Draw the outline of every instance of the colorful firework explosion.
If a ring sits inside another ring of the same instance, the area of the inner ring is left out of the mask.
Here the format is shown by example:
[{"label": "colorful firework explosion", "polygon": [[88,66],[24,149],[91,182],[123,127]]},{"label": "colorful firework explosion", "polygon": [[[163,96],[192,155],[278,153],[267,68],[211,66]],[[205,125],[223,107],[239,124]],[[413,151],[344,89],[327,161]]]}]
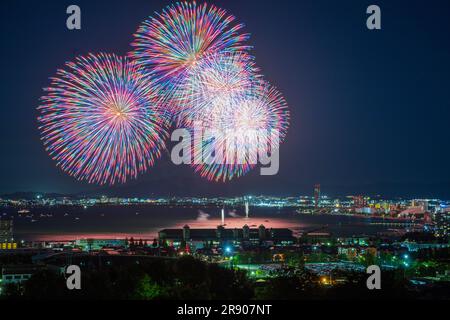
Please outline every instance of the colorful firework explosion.
[{"label": "colorful firework explosion", "polygon": [[289,113],[286,102],[280,92],[268,83],[262,80],[257,82],[252,89],[243,96],[232,99],[220,99],[207,113],[199,114],[195,122],[193,130],[203,134],[201,149],[194,145],[193,151],[194,159],[193,169],[209,180],[220,181],[224,182],[243,175],[256,166],[258,157],[269,154],[279,148],[279,143],[284,140],[289,124]]},{"label": "colorful firework explosion", "polygon": [[232,101],[239,99],[247,94],[254,84],[261,77],[257,74],[258,70],[255,66],[254,58],[246,53],[240,52],[233,53],[215,54],[205,56],[190,72],[183,82],[179,83],[175,91],[174,98],[178,107],[177,114],[178,122],[186,126],[190,126],[192,122],[199,115],[203,116],[209,113],[209,109],[223,105],[230,105]]},{"label": "colorful firework explosion", "polygon": [[166,7],[163,11],[143,22],[135,34],[134,49],[129,55],[129,59],[107,54],[89,55],[66,64],[66,70],[59,70],[41,100],[39,122],[42,139],[47,150],[61,168],[78,179],[100,184],[124,183],[130,178],[135,178],[152,166],[165,147],[164,143],[170,123],[173,119],[193,133],[199,130],[208,137],[200,143],[200,147],[214,153],[204,154],[194,143],[194,169],[207,179],[224,182],[243,175],[256,166],[258,157],[263,153],[272,153],[284,138],[288,127],[289,114],[285,100],[277,90],[262,79],[251,55],[247,52],[251,47],[244,44],[250,35],[241,33],[243,25],[235,22],[235,18],[224,10],[205,3],[198,6],[195,2],[183,2]]},{"label": "colorful firework explosion", "polygon": [[127,58],[117,56],[113,54],[90,55],[79,57],[73,62],[66,63],[66,68],[58,70],[49,87],[45,89],[46,94],[41,99],[41,104],[38,108],[40,115],[38,119],[41,136],[47,151],[62,169],[78,179],[91,183],[106,184],[124,183],[130,178],[136,178],[138,174],[146,171],[160,155],[161,150],[165,148],[164,140],[167,135],[167,116],[160,107],[155,92],[155,86],[135,63],[130,62]]},{"label": "colorful firework explosion", "polygon": [[190,68],[194,66],[207,54],[241,51],[247,51],[250,47],[243,44],[250,36],[240,32],[244,25],[235,23],[235,17],[225,11],[207,3],[197,5],[196,2],[181,2],[167,7],[160,13],[156,13],[156,17],[151,17],[142,23],[135,34],[135,40],[131,45],[135,48],[129,55],[144,67],[159,81],[165,84],[166,90],[170,90],[177,81],[183,78]]}]

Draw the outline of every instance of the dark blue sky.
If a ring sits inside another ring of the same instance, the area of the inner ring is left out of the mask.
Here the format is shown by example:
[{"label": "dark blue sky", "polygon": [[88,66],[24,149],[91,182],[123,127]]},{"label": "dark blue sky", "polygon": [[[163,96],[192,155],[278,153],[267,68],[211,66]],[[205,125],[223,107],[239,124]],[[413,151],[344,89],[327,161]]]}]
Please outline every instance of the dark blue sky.
[{"label": "dark blue sky", "polygon": [[[141,195],[160,194],[293,194],[311,194],[313,183],[321,183],[323,192],[332,195],[343,195],[351,193],[377,193],[389,196],[432,196],[450,198],[450,4],[449,0],[415,1],[349,1],[298,1],[226,0],[213,2],[235,15],[252,35],[250,42],[257,62],[266,78],[282,91],[290,107],[292,118],[286,142],[282,145],[280,171],[277,176],[259,176],[259,170],[225,185],[208,182],[196,176],[190,168],[171,165],[167,154],[151,171],[125,186],[98,190],[104,192]],[[45,192],[85,192],[99,188],[80,182],[62,172],[45,152],[39,137],[36,120],[38,100],[56,69],[79,54],[102,52],[126,53],[139,23],[154,12],[160,10],[172,1],[141,0],[120,1],[104,0],[38,1],[4,0],[1,5],[2,50],[0,59],[2,66],[0,145],[0,193],[31,190]],[[70,31],[65,28],[66,9],[69,4],[78,4],[82,11],[82,31]],[[366,30],[366,9],[369,4],[378,4],[382,11],[382,31]]]}]

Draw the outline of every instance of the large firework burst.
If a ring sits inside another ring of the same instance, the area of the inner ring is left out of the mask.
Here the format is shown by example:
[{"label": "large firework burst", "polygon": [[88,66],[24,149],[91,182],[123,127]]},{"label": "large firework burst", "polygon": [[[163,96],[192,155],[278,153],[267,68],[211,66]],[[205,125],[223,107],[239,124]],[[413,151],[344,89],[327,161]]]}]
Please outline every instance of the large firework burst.
[{"label": "large firework burst", "polygon": [[206,55],[195,67],[191,69],[188,75],[183,81],[179,83],[174,93],[174,100],[178,108],[176,113],[178,117],[178,122],[190,127],[192,121],[199,115],[203,116],[219,106],[232,106],[234,101],[246,95],[253,86],[261,77],[256,73],[259,71],[254,62],[254,58],[247,53],[239,52]]},{"label": "large firework burst", "polygon": [[47,151],[63,170],[80,180],[86,180],[90,183],[106,184],[123,183],[148,169],[160,155],[166,135],[167,117],[160,107],[157,99],[155,86],[136,64],[123,57],[112,54],[89,55],[79,57],[73,62],[68,62],[64,69],[58,70],[49,87],[44,89],[46,93],[41,99],[41,104],[38,108],[40,115],[38,119],[41,136]]},{"label": "large firework burst", "polygon": [[132,45],[134,49],[130,54],[138,63],[146,67],[157,80],[167,85],[165,89],[170,90],[175,83],[184,77],[186,73],[207,54],[242,51],[250,48],[242,43],[249,38],[248,34],[240,33],[244,25],[235,23],[235,17],[225,11],[207,3],[197,5],[196,2],[182,2],[168,6],[160,13],[156,13],[156,17],[151,17],[143,22],[135,34],[135,39]]},{"label": "large firework burst", "polygon": [[[194,160],[193,169],[206,179],[224,182],[243,175],[256,166],[258,157],[264,154],[269,154],[279,148],[279,143],[284,140],[289,124],[289,113],[285,99],[278,90],[265,81],[260,80],[252,88],[242,96],[231,99],[219,99],[208,111],[198,115],[194,122],[194,130],[201,132],[207,137],[202,139],[202,148],[207,150],[206,154],[193,149]],[[218,152],[221,154],[217,159]]]}]

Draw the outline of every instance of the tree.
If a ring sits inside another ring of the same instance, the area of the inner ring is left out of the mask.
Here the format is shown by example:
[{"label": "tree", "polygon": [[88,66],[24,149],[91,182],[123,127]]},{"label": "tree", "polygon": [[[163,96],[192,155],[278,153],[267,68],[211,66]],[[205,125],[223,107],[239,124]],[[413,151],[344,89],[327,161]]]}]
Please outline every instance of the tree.
[{"label": "tree", "polygon": [[147,300],[152,300],[165,297],[167,293],[166,289],[155,282],[154,282],[146,273],[138,283],[135,293],[134,298],[138,299]]},{"label": "tree", "polygon": [[52,271],[45,270],[39,272],[32,275],[30,279],[24,283],[24,298],[43,299],[60,299],[65,297],[65,295],[68,291],[66,285],[66,281],[63,275],[58,274]]},{"label": "tree", "polygon": [[247,300],[253,298],[253,288],[251,283],[246,276],[246,272],[241,270],[226,269],[216,264],[208,264],[208,280],[211,299],[215,299],[224,300],[228,299]]},{"label": "tree", "polygon": [[361,262],[362,262],[364,266],[368,266],[376,264],[376,257],[373,253],[368,250],[366,250],[362,257]]},{"label": "tree", "polygon": [[183,256],[177,260],[174,267],[174,271],[175,275],[183,284],[192,286],[197,285],[207,280],[207,268],[205,263],[190,256]]}]

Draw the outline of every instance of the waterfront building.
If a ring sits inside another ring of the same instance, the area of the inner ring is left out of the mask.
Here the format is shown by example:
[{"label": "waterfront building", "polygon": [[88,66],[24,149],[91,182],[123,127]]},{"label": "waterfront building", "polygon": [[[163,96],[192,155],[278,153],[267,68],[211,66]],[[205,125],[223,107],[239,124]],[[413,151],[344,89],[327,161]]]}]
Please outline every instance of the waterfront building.
[{"label": "waterfront building", "polygon": [[164,229],[159,232],[159,241],[161,245],[169,244],[179,248],[183,242],[191,248],[195,248],[199,249],[210,246],[222,246],[226,244],[235,245],[289,245],[295,243],[295,238],[292,231],[286,228],[266,228],[263,224],[256,228],[250,228],[246,225],[241,228],[226,228],[223,226],[219,226],[215,229],[193,229],[186,225],[181,229]]}]

